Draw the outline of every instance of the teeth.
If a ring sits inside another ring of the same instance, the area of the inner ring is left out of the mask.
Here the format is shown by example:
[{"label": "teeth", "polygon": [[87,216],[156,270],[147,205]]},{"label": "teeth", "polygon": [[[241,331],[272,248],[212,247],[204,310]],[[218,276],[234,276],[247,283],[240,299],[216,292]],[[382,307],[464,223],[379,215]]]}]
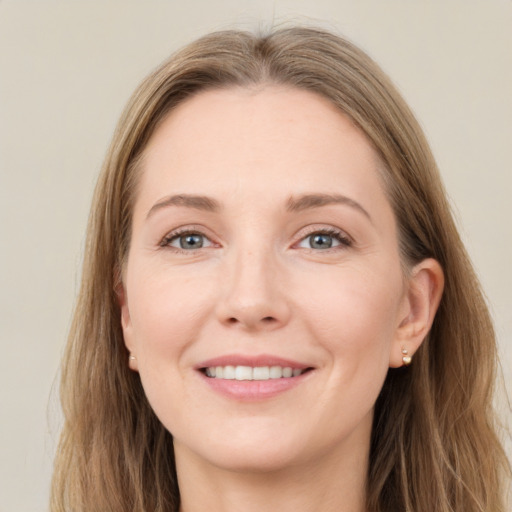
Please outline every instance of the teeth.
[{"label": "teeth", "polygon": [[283,372],[281,367],[279,366],[271,366],[270,369],[270,377],[271,379],[275,379],[282,378],[282,374]]},{"label": "teeth", "polygon": [[225,366],[222,371],[223,373],[223,379],[232,380],[234,380],[236,376],[236,371],[234,366]]},{"label": "teeth", "polygon": [[253,371],[251,367],[245,366],[238,366],[236,367],[235,368],[235,376],[236,380],[252,380],[253,376]]},{"label": "teeth", "polygon": [[209,367],[205,369],[205,372],[208,377],[222,379],[245,381],[252,380],[264,380],[285,378],[296,377],[302,374],[304,370],[296,368],[276,366],[251,367],[249,366],[218,366],[216,367]]},{"label": "teeth", "polygon": [[267,380],[270,378],[270,374],[269,367],[254,367],[253,370],[253,375],[252,379],[255,380]]}]

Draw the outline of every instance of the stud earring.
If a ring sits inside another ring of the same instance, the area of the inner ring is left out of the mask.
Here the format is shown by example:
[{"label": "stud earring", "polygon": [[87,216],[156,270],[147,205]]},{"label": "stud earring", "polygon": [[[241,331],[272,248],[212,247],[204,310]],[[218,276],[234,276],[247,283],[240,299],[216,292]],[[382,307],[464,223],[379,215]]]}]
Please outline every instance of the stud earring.
[{"label": "stud earring", "polygon": [[410,365],[412,361],[412,357],[408,355],[408,351],[406,348],[402,348],[401,352],[403,355],[402,359],[404,366],[408,366]]},{"label": "stud earring", "polygon": [[136,360],[136,357],[134,355],[130,354],[129,356],[129,360],[132,361]]}]

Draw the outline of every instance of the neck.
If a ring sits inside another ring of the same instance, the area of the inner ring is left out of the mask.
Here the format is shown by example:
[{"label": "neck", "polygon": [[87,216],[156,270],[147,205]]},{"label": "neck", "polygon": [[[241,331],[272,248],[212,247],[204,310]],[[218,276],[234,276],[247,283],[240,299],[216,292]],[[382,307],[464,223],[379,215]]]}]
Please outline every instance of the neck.
[{"label": "neck", "polygon": [[326,455],[322,459],[288,467],[284,469],[263,472],[233,471],[206,464],[182,447],[176,447],[177,469],[181,500],[180,512],[196,512],[208,510],[215,512],[274,512],[278,510],[282,512],[365,512],[365,495],[368,466],[368,449],[359,449],[347,454],[334,453]]}]

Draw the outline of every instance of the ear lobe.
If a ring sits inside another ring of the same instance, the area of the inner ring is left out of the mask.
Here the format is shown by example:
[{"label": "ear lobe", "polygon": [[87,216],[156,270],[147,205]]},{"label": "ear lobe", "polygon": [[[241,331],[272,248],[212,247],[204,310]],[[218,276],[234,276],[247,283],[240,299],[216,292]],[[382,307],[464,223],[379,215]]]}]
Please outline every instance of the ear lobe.
[{"label": "ear lobe", "polygon": [[444,273],[439,263],[435,259],[429,258],[422,261],[412,269],[408,282],[404,298],[405,304],[402,318],[400,318],[390,356],[390,367],[399,367],[404,365],[404,354],[408,357],[412,357],[428,334],[440,303],[444,287]]}]

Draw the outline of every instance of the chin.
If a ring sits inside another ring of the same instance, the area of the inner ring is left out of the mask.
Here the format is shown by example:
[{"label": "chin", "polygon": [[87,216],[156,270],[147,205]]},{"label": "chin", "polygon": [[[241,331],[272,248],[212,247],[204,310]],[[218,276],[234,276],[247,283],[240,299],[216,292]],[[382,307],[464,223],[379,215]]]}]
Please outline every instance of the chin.
[{"label": "chin", "polygon": [[261,431],[252,435],[250,431],[237,436],[214,436],[212,432],[205,441],[205,443],[183,445],[175,439],[175,449],[177,462],[182,455],[194,453],[196,459],[199,459],[214,467],[224,470],[241,473],[263,473],[276,472],[307,461],[308,457],[303,447],[308,445],[303,439],[294,439],[291,435],[273,433],[266,435]]},{"label": "chin", "polygon": [[288,450],[282,446],[275,446],[271,447],[252,444],[254,445],[238,448],[231,447],[229,451],[224,453],[212,453],[210,456],[210,463],[220,469],[238,473],[247,473],[260,474],[278,472],[296,465],[300,464],[301,458],[301,454]]}]

